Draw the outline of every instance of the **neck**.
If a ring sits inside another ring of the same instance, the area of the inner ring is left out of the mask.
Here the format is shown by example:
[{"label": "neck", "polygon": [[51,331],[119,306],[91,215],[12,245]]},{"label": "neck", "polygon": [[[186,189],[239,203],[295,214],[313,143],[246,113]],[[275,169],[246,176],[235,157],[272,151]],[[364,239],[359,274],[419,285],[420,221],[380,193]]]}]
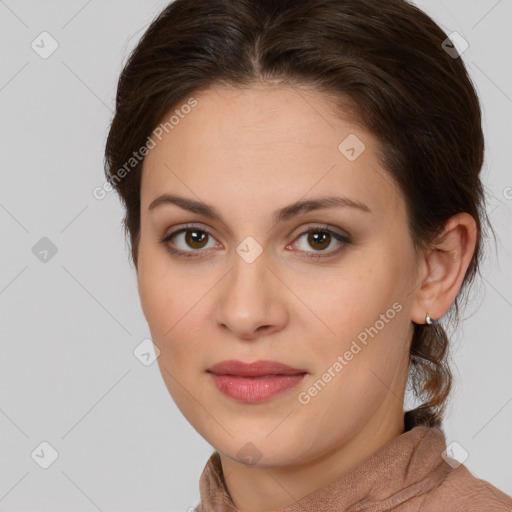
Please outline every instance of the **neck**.
[{"label": "neck", "polygon": [[298,500],[313,491],[329,483],[342,477],[355,467],[367,459],[387,442],[404,432],[403,409],[391,408],[389,403],[384,403],[379,411],[385,411],[384,415],[376,414],[353,436],[348,439],[344,439],[333,449],[319,457],[298,465],[281,467],[249,467],[221,455],[221,463],[227,489],[237,509],[241,512],[266,512],[280,509]]}]

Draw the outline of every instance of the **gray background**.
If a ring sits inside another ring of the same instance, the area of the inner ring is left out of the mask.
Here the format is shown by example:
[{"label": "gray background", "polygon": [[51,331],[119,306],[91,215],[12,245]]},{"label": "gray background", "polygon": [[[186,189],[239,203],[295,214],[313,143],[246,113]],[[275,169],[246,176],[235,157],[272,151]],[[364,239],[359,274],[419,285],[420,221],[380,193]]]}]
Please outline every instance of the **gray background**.
[{"label": "gray background", "polygon": [[[0,267],[0,511],[186,511],[199,501],[198,478],[212,449],[181,416],[166,389],[156,363],[145,367],[132,351],[150,334],[139,304],[134,271],[130,264],[121,226],[123,211],[114,192],[101,201],[94,198],[91,190],[103,184],[103,150],[114,101],[116,82],[123,63],[149,23],[168,2],[153,0],[53,0],[49,1],[0,0],[1,67],[0,72],[0,222],[1,236]],[[487,146],[484,179],[490,198],[489,212],[499,237],[497,254],[491,245],[464,322],[453,340],[455,387],[445,426],[448,442],[456,441],[468,451],[467,468],[512,495],[512,431],[511,242],[512,180],[510,161],[512,77],[510,66],[512,1],[426,0],[420,4],[447,32],[458,31],[470,44],[463,56],[482,99]],[[49,32],[60,46],[49,58],[43,59],[30,46],[43,30]],[[59,454],[47,470],[40,467],[52,454],[41,442],[47,441]],[[48,243],[46,236],[58,251],[40,260]]]}]

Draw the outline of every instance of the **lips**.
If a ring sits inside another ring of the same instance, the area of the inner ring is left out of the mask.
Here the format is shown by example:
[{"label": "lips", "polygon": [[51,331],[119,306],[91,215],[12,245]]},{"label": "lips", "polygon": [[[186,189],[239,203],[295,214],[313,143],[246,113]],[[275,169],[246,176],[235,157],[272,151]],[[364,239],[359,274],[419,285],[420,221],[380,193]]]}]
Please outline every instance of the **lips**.
[{"label": "lips", "polygon": [[295,368],[276,361],[258,361],[251,363],[245,363],[235,360],[221,361],[207,370],[215,386],[225,395],[239,402],[254,404],[267,401],[290,390],[300,384],[308,372],[303,369]]},{"label": "lips", "polygon": [[248,377],[281,376],[298,375],[308,373],[305,369],[294,368],[288,365],[275,361],[262,360],[250,363],[246,363],[236,360],[227,360],[218,363],[209,368],[207,371],[216,375],[226,375],[242,377]]}]

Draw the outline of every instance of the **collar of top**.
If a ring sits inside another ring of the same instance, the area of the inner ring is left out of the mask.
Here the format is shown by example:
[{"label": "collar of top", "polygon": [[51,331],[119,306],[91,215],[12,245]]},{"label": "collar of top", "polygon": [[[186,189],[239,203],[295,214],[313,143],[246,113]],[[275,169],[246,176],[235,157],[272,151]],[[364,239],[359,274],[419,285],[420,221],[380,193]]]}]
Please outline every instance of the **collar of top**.
[{"label": "collar of top", "polygon": [[[429,491],[445,478],[452,467],[441,457],[446,445],[444,433],[439,429],[421,425],[413,428],[390,440],[371,456],[363,462],[338,479],[306,495],[280,510],[280,512],[331,512],[335,510],[345,510],[357,504],[354,510],[368,512],[376,512],[396,506],[409,499]],[[196,508],[197,512],[238,512],[226,488],[219,454],[215,451],[209,459],[200,477],[200,488],[201,504]]]}]

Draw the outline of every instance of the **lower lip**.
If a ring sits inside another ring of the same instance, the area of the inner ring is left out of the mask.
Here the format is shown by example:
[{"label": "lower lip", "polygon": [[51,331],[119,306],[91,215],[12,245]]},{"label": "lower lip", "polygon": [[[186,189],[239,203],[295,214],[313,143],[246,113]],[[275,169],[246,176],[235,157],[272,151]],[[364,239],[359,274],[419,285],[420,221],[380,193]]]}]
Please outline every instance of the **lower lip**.
[{"label": "lower lip", "polygon": [[225,394],[235,399],[248,403],[256,403],[265,401],[298,385],[302,380],[306,374],[288,375],[274,375],[267,377],[240,377],[228,375],[218,375],[210,373],[217,388]]}]

